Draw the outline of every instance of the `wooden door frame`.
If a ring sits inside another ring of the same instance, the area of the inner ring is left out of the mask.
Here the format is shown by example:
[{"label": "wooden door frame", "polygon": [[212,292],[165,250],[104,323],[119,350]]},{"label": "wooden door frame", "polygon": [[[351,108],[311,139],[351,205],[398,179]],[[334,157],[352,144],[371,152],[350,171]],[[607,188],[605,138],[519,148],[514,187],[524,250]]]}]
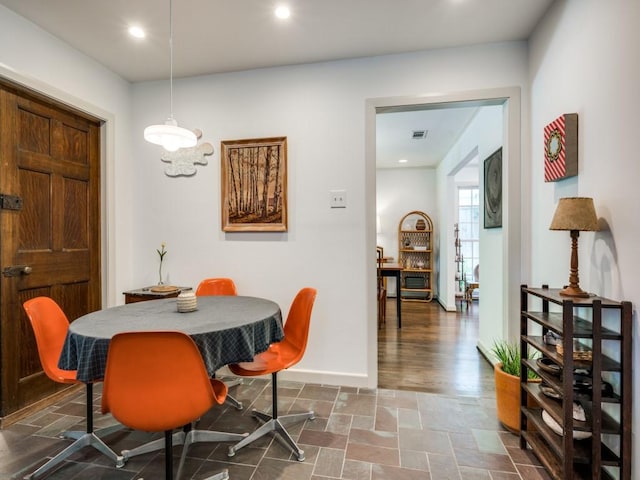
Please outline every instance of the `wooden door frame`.
[{"label": "wooden door frame", "polygon": [[72,109],[85,113],[101,121],[100,136],[101,140],[100,151],[100,168],[101,176],[100,185],[101,197],[100,201],[101,219],[101,286],[102,307],[113,306],[117,304],[119,296],[117,294],[115,273],[116,269],[115,240],[115,149],[115,114],[80,98],[63,91],[52,85],[15,70],[7,68],[0,63],[0,81],[15,85],[21,88],[27,89],[35,95],[39,95],[68,106]]},{"label": "wooden door frame", "polygon": [[[0,106],[3,110],[2,121],[2,131],[6,134],[2,146],[7,169],[2,176],[2,193],[21,194],[19,175],[21,156],[18,137],[18,129],[21,124],[19,112],[25,110],[50,119],[49,136],[43,139],[50,148],[49,156],[44,149],[41,154],[51,160],[53,181],[50,186],[59,192],[64,188],[60,183],[66,174],[85,184],[92,197],[83,216],[100,221],[82,232],[89,255],[83,262],[69,266],[69,274],[73,271],[80,274],[81,279],[88,274],[90,279],[87,298],[88,308],[94,310],[101,307],[103,294],[101,266],[103,262],[103,253],[101,243],[102,213],[102,152],[100,136],[102,121],[89,113],[77,109],[10,80],[0,76]],[[25,374],[18,366],[24,363],[13,361],[11,345],[22,345],[24,329],[15,320],[16,308],[21,308],[15,299],[20,298],[17,281],[3,277],[2,284],[3,290],[2,301],[3,345],[2,360],[2,416],[0,420],[0,429],[43,407],[58,401],[64,396],[72,394],[73,390],[50,387],[42,373],[34,374],[30,371]],[[60,261],[67,262],[71,257],[60,248],[62,223],[54,222],[57,233],[51,239],[53,252],[49,253],[36,249],[29,252],[20,250],[16,222],[21,212],[4,211],[3,216],[3,237],[0,243],[3,255],[3,267],[13,264],[31,264],[40,262],[55,275]],[[63,125],[69,125],[72,132],[76,127],[86,139],[84,144],[88,157],[76,162],[57,162],[66,142],[56,143],[60,150],[49,143],[55,138],[64,139]],[[58,264],[46,263],[41,255],[56,255]],[[39,168],[30,156],[29,168],[35,173]],[[51,200],[51,204],[64,202],[61,197]],[[39,151],[33,150],[32,155],[38,156]],[[41,273],[38,282],[44,280]]]}]

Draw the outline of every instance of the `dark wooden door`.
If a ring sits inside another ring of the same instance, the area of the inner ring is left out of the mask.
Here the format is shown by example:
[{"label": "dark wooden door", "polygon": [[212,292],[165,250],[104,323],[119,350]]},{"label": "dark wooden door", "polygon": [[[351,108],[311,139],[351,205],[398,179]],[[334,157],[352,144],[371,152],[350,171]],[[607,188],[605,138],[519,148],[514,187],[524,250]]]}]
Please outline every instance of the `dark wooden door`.
[{"label": "dark wooden door", "polygon": [[42,371],[32,330],[22,307],[23,301],[38,296],[49,296],[58,302],[71,321],[82,314],[99,309],[101,305],[100,262],[100,124],[61,105],[9,85],[0,85],[0,192],[6,196],[0,214],[0,358],[1,379],[0,416],[5,417],[46,397],[65,387],[50,381]]}]

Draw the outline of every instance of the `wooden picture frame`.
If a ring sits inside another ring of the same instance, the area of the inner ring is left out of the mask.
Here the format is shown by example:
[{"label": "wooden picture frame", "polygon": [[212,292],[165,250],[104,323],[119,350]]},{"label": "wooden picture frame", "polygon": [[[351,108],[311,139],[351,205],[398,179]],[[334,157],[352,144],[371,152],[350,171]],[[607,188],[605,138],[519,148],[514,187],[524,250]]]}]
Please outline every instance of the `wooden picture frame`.
[{"label": "wooden picture frame", "polygon": [[271,138],[221,141],[221,216],[222,230],[229,232],[282,232],[287,231],[287,137],[275,137]]},{"label": "wooden picture frame", "polygon": [[484,160],[484,229],[502,227],[502,147],[501,147]]}]

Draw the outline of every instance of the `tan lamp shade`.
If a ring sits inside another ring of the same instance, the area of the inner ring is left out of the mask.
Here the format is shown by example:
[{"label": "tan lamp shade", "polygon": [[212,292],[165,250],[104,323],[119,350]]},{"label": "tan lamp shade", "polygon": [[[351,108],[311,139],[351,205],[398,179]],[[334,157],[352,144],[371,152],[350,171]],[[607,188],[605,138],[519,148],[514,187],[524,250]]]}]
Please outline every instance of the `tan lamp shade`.
[{"label": "tan lamp shade", "polygon": [[569,197],[560,199],[550,226],[550,230],[560,230],[595,231],[599,230],[597,217],[594,206],[593,199],[585,197]]},{"label": "tan lamp shade", "polygon": [[562,295],[573,297],[587,297],[590,295],[579,287],[578,260],[578,239],[580,231],[599,231],[598,222],[592,198],[576,197],[569,197],[560,199],[550,226],[550,230],[566,230],[570,231],[571,243],[571,255],[569,285],[559,292]]}]

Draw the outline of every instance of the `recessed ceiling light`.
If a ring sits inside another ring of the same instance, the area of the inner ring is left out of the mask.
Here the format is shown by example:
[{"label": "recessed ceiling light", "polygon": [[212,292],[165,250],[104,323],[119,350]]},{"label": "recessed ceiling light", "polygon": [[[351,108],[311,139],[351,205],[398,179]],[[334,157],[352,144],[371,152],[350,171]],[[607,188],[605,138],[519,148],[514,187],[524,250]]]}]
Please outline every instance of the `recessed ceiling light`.
[{"label": "recessed ceiling light", "polygon": [[276,8],[275,13],[276,17],[280,18],[281,19],[286,19],[290,17],[290,11],[288,7],[286,6],[280,6]]},{"label": "recessed ceiling light", "polygon": [[128,31],[130,35],[136,38],[144,38],[146,35],[145,31],[139,26],[131,26]]},{"label": "recessed ceiling light", "polygon": [[402,159],[398,160],[398,163],[405,164],[403,163],[408,163],[408,160],[406,159]]}]

